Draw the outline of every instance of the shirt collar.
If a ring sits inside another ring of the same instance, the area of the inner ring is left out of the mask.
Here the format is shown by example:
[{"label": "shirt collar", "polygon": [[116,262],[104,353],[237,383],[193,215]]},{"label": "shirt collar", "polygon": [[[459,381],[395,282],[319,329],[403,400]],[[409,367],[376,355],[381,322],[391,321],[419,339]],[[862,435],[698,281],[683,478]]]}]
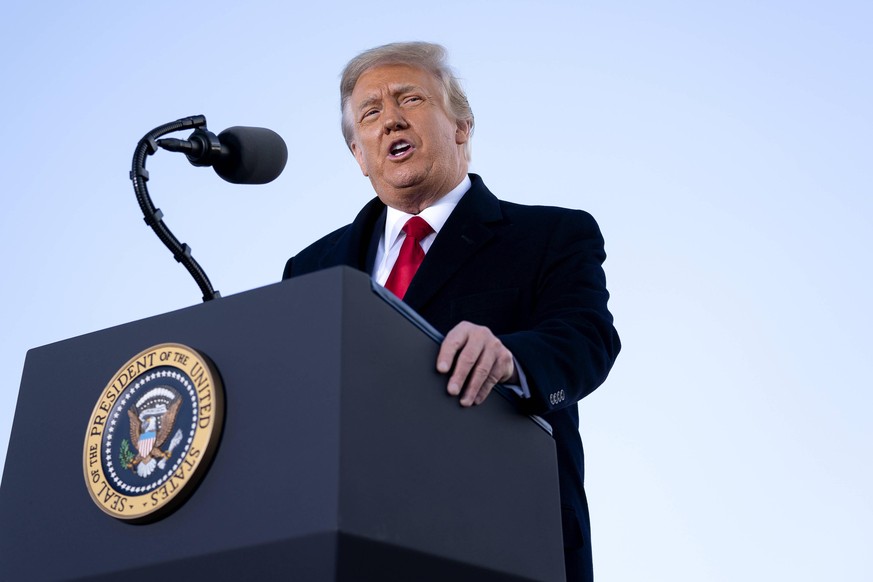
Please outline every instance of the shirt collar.
[{"label": "shirt collar", "polygon": [[[461,183],[448,193],[440,198],[432,205],[424,209],[418,215],[426,221],[433,229],[435,234],[439,232],[460,200],[471,187],[471,179],[466,174]],[[406,213],[388,206],[387,211],[384,236],[385,245],[387,249],[396,240],[407,220],[415,215]]]}]

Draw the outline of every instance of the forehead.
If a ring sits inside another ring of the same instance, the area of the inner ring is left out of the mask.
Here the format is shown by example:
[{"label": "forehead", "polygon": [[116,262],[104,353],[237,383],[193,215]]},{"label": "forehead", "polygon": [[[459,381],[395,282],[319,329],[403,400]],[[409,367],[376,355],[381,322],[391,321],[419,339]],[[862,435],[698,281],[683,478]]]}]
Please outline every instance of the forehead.
[{"label": "forehead", "polygon": [[386,65],[379,65],[366,70],[358,79],[352,92],[352,101],[371,98],[386,93],[390,94],[415,89],[423,90],[428,93],[433,93],[439,91],[439,81],[433,74],[421,68],[405,64],[390,64]]}]

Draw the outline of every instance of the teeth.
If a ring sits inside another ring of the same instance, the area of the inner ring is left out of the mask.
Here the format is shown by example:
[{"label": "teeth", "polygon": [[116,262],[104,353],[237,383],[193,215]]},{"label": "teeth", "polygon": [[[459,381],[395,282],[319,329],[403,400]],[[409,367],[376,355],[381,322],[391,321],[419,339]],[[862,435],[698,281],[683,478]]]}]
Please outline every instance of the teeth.
[{"label": "teeth", "polygon": [[410,146],[407,142],[402,142],[391,147],[391,152],[394,156],[407,150]]}]

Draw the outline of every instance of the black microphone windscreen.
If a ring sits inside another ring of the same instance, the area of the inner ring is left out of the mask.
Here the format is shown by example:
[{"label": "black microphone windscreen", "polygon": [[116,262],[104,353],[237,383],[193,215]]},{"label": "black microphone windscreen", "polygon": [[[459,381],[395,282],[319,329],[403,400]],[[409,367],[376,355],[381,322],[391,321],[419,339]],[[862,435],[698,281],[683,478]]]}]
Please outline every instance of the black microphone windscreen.
[{"label": "black microphone windscreen", "polygon": [[254,127],[235,126],[222,131],[218,137],[223,149],[227,149],[226,156],[222,150],[222,159],[213,164],[213,168],[220,177],[229,182],[236,184],[264,184],[272,181],[280,175],[287,163],[287,147],[283,139],[276,133],[270,129]]}]

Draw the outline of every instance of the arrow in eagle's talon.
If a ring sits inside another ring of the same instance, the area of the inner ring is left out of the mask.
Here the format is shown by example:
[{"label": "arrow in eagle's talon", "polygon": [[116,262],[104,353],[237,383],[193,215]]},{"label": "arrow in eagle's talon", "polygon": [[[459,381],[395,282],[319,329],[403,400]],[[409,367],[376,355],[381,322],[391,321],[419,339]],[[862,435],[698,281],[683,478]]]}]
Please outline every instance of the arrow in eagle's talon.
[{"label": "arrow in eagle's talon", "polygon": [[178,428],[172,439],[169,447],[166,452],[166,457],[162,459],[158,462],[158,466],[162,471],[166,465],[167,459],[169,459],[173,450],[181,441],[183,437],[182,430]]}]

